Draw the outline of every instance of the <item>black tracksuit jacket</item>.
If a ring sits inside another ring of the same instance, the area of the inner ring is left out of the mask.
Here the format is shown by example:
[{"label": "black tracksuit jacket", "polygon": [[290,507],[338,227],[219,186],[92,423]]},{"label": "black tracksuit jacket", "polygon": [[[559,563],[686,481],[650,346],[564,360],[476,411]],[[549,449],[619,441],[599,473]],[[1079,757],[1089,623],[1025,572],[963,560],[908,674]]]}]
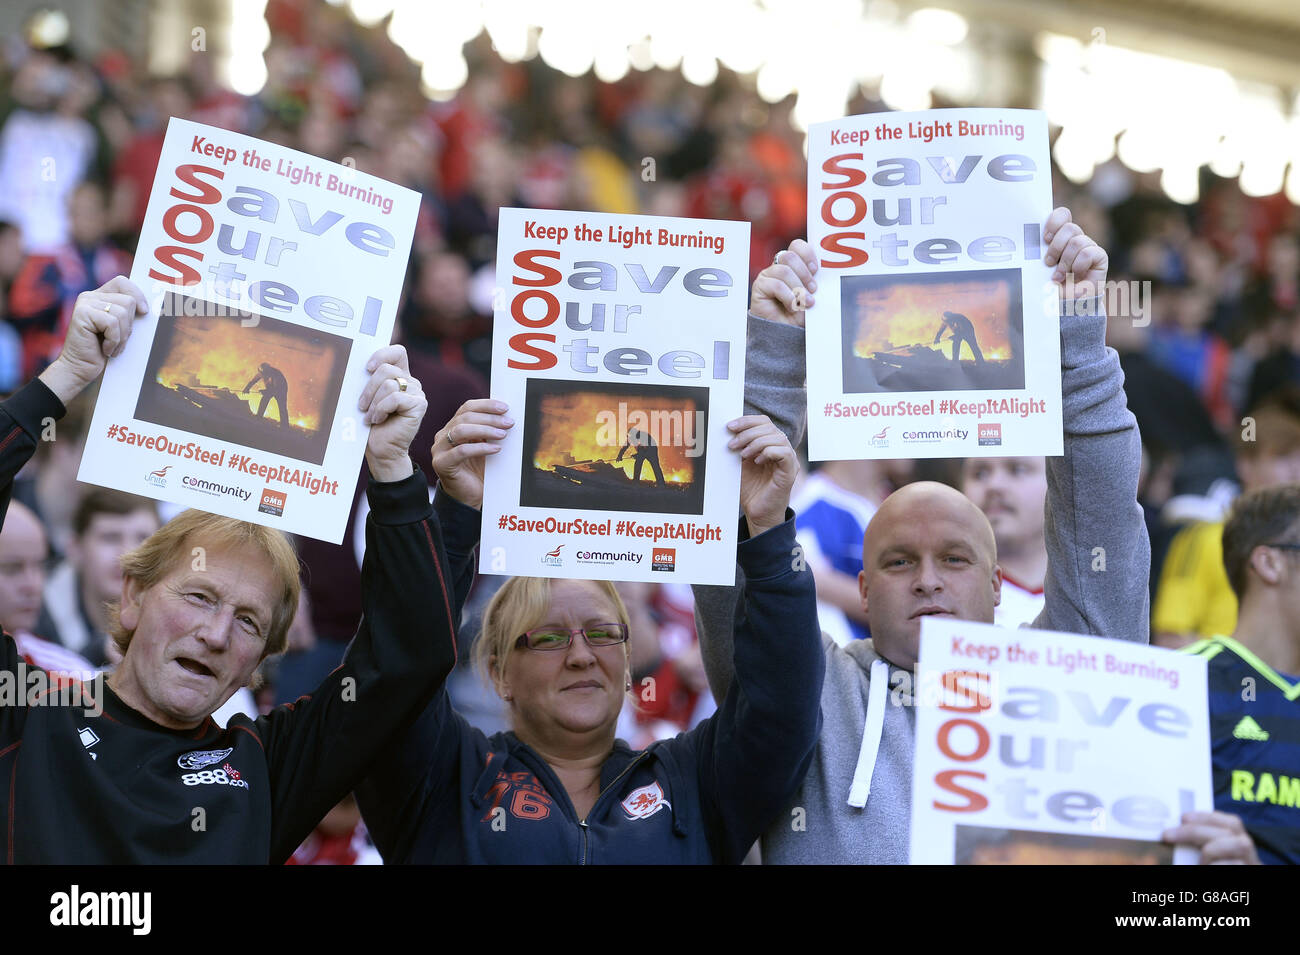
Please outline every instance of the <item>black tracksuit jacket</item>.
[{"label": "black tracksuit jacket", "polygon": [[[313,693],[255,720],[236,715],[223,730],[209,718],[193,730],[175,731],[157,725],[104,689],[101,714],[88,717],[84,695],[80,705],[29,705],[25,688],[18,701],[0,706],[0,860],[12,863],[283,863],[331,807],[353,788],[378,748],[419,714],[455,664],[454,630],[440,527],[432,515],[425,478],[417,470],[405,481],[369,485],[370,513],[362,577],[364,618],[343,662]],[[13,477],[33,453],[43,418],[63,415],[59,399],[37,379],[0,405],[0,507],[7,510]],[[20,664],[14,640],[0,637],[0,680],[32,682],[32,669]]]}]

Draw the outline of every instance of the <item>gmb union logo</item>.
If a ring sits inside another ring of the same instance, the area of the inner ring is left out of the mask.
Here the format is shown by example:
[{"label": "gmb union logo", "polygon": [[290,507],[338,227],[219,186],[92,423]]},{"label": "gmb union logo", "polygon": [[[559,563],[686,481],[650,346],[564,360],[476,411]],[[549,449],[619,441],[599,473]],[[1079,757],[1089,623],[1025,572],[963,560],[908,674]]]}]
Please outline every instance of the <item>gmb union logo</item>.
[{"label": "gmb union logo", "polygon": [[287,494],[270,488],[264,488],[258,509],[259,513],[266,513],[277,517],[282,516],[287,499]]},{"label": "gmb union logo", "polygon": [[177,762],[180,768],[190,770],[197,770],[209,765],[223,761],[233,752],[233,748],[215,750],[199,751],[192,751],[179,756]]},{"label": "gmb union logo", "polygon": [[885,426],[880,432],[871,437],[870,442],[870,447],[887,447],[889,444],[888,434],[889,426]]},{"label": "gmb union logo", "polygon": [[670,802],[665,799],[660,783],[656,782],[632,791],[620,804],[631,820],[648,818],[663,808],[671,808]]},{"label": "gmb union logo", "polygon": [[171,469],[172,465],[168,465],[160,469],[151,472],[145,477],[146,483],[160,487],[165,487],[167,483],[167,472]]},{"label": "gmb union logo", "polygon": [[562,566],[563,562],[561,551],[565,545],[561,544],[551,551],[543,555],[540,559],[541,563],[548,566]]}]

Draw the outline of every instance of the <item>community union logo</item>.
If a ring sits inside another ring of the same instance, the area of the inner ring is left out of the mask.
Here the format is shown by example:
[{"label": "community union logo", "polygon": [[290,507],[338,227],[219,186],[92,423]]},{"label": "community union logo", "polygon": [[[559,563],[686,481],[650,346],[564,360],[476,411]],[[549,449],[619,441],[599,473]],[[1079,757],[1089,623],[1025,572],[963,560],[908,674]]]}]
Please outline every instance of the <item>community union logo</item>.
[{"label": "community union logo", "polygon": [[905,431],[900,434],[904,443],[938,443],[956,441],[964,441],[969,435],[969,430],[965,429],[948,428],[943,430]]},{"label": "community union logo", "polygon": [[870,440],[870,446],[875,447],[887,447],[889,443],[887,435],[890,426],[886,426],[878,433],[872,436]]},{"label": "community union logo", "polygon": [[614,565],[625,562],[634,564],[638,564],[644,559],[644,554],[633,551],[626,551],[620,552],[580,550],[575,552],[575,557],[578,564]]},{"label": "community union logo", "polygon": [[165,487],[167,482],[166,476],[172,465],[168,465],[161,469],[150,472],[146,477],[146,483],[160,487]]},{"label": "community union logo", "polygon": [[562,566],[563,561],[561,555],[562,548],[566,545],[561,544],[554,549],[541,557],[541,563],[548,566]]},{"label": "community union logo", "polygon": [[217,496],[229,496],[237,498],[242,501],[246,501],[252,493],[238,486],[223,484],[187,475],[182,478],[182,485],[186,488],[202,493]]}]

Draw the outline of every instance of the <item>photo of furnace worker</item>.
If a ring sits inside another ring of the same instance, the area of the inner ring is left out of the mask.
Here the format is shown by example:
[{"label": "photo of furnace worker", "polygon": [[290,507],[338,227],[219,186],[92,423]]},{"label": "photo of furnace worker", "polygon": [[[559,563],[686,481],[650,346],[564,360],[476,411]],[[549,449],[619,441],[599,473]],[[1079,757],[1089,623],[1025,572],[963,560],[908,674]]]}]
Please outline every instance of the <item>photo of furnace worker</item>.
[{"label": "photo of furnace worker", "polygon": [[899,276],[853,276],[842,279],[841,298],[844,392],[857,393],[1024,389],[1024,372],[1021,279],[1019,270],[991,270]]},{"label": "photo of furnace worker", "polygon": [[697,515],[703,513],[708,403],[707,388],[654,385],[598,383],[532,379],[528,381],[523,433],[524,449],[520,491],[520,505]]}]

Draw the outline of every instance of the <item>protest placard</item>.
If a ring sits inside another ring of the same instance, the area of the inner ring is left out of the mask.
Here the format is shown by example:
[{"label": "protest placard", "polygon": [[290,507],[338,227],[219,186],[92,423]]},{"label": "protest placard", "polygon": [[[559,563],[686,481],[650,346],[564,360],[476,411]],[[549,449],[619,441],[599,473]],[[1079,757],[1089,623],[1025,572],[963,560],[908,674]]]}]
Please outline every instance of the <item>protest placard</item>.
[{"label": "protest placard", "polygon": [[925,618],[922,622],[917,691],[916,750],[911,826],[912,863],[1001,864],[1038,863],[1137,864],[1195,860],[1195,852],[1159,842],[1162,830],[1177,825],[1182,812],[1213,810],[1206,667],[1199,658],[1141,644],[1039,630],[1011,630],[955,620]]},{"label": "protest placard", "polygon": [[108,363],[77,479],[339,543],[342,539],[369,430],[355,406],[366,381],[365,362],[391,338],[418,207],[418,194],[359,171],[250,137],[174,118],[169,124],[130,278],[149,298],[150,313],[137,321],[125,351]]},{"label": "protest placard", "polygon": [[1042,228],[1051,210],[1051,171],[1044,114],[1029,110],[965,109],[853,116],[809,127],[808,238],[820,261],[815,302],[807,314],[809,455],[812,460],[1062,454],[1058,291],[1043,260]]},{"label": "protest placard", "polygon": [[748,273],[749,223],[504,208],[500,213],[491,396],[507,403],[515,424],[499,453],[486,461],[480,567],[484,573],[619,580],[730,583],[734,578],[740,471],[739,456],[727,449],[726,423],[742,414]]}]

